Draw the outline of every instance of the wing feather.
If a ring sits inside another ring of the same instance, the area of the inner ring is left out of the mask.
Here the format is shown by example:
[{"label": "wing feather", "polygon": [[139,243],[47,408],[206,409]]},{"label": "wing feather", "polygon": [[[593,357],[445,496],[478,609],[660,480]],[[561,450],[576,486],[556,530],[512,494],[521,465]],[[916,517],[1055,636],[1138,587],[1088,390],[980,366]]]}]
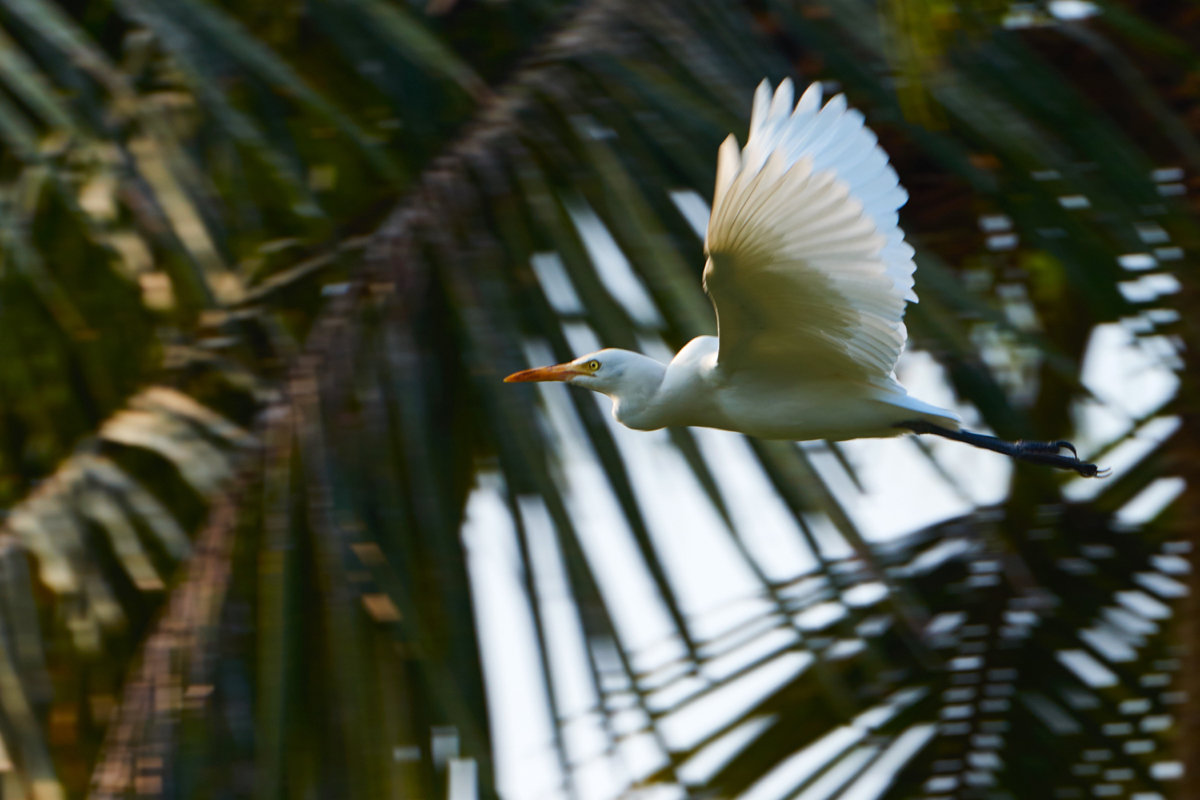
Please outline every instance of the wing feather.
[{"label": "wing feather", "polygon": [[858,111],[847,108],[845,97],[838,95],[822,107],[819,83],[811,85],[794,105],[792,82],[785,79],[774,93],[766,80],[756,88],[747,143],[741,150],[733,134],[719,148],[714,200],[706,240],[708,257],[703,281],[718,311],[719,338],[718,367],[726,373],[753,372],[799,380],[837,377],[873,381],[889,377],[907,337],[902,319],[907,301],[913,301],[913,253],[898,225],[898,210],[908,198],[877,139]]}]

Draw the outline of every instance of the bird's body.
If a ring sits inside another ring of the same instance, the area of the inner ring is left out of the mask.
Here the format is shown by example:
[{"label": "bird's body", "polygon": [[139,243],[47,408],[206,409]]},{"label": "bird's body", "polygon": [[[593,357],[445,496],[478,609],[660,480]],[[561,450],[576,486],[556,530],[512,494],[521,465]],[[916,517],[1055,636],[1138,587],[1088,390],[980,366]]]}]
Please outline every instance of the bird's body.
[{"label": "bird's body", "polygon": [[741,150],[732,134],[719,149],[715,192],[705,242],[704,285],[718,313],[718,335],[693,338],[668,364],[625,350],[605,349],[562,364],[514,373],[506,381],[565,381],[611,396],[615,419],[632,429],[647,430],[673,426],[701,426],[738,431],[764,439],[837,440],[898,435],[907,431],[934,433],[1023,458],[1096,475],[1096,467],[1057,454],[1060,443],[1009,443],[961,430],[957,414],[911,397],[895,376],[894,367],[907,339],[903,319],[907,302],[915,302],[913,251],[898,224],[898,210],[908,198],[877,139],[840,94],[822,107],[820,85],[813,84],[794,106],[791,81],[785,79],[773,96],[766,80],[756,90],[747,144]]},{"label": "bird's body", "polygon": [[958,416],[912,397],[891,376],[875,385],[833,378],[805,384],[802,391],[774,380],[736,380],[724,374],[719,364],[719,339],[710,335],[694,338],[667,364],[627,351],[603,350],[596,354],[609,370],[638,374],[638,380],[614,382],[614,386],[594,387],[613,398],[613,416],[625,426],[642,431],[684,425],[739,431],[759,438],[797,440],[823,439],[832,440],[900,435],[896,422],[920,418],[941,426],[958,428]]}]

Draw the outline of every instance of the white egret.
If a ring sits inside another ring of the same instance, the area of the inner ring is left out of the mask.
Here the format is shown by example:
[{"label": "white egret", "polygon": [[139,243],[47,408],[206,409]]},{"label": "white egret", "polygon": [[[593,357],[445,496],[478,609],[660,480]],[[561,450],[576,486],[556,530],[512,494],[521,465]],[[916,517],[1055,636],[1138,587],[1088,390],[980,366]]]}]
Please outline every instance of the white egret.
[{"label": "white egret", "polygon": [[910,396],[893,372],[907,338],[903,318],[907,302],[913,301],[914,250],[905,242],[896,211],[908,198],[877,139],[840,94],[821,107],[821,88],[814,82],[793,107],[793,83],[785,79],[772,97],[769,83],[763,80],[755,94],[748,138],[743,150],[731,134],[719,149],[715,191],[705,244],[704,286],[717,310],[718,335],[693,338],[667,365],[635,352],[607,348],[558,365],[525,370],[506,377],[506,382],[563,381],[611,396],[615,419],[632,429],[649,430],[670,426],[700,426],[732,430],[763,438],[802,440],[896,436],[907,431],[937,435],[1092,477],[1103,474],[1095,465],[1080,461],[1069,442],[1009,442],[961,429],[958,415]]}]

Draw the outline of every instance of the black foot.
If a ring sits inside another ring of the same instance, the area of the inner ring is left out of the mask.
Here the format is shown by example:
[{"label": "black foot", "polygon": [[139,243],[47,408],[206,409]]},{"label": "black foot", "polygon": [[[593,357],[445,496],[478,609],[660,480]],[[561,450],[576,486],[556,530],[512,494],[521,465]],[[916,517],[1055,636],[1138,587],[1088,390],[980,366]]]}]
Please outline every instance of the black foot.
[{"label": "black foot", "polygon": [[[1019,459],[1061,469],[1073,470],[1083,477],[1105,478],[1111,473],[1111,469],[1101,469],[1095,464],[1081,461],[1073,444],[1064,440],[1052,442],[1033,442],[1021,440],[1014,443],[1014,450],[1011,455]],[[1071,456],[1062,455],[1061,450],[1070,450]]]},{"label": "black foot", "polygon": [[[1073,444],[1064,440],[1049,442],[1023,441],[1009,442],[993,437],[964,430],[950,430],[922,420],[900,423],[896,426],[920,434],[932,434],[997,452],[1022,460],[1055,468],[1074,471],[1084,477],[1104,478],[1111,474],[1111,469],[1102,469],[1091,463],[1081,461]],[[1063,450],[1070,451],[1071,455],[1062,455]]]},{"label": "black foot", "polygon": [[1069,450],[1076,459],[1078,459],[1078,454],[1076,448],[1071,442],[1064,440],[1060,440],[1052,442],[1044,442],[1020,440],[1014,443],[1017,448],[1025,452],[1036,453],[1057,454],[1062,450]]}]

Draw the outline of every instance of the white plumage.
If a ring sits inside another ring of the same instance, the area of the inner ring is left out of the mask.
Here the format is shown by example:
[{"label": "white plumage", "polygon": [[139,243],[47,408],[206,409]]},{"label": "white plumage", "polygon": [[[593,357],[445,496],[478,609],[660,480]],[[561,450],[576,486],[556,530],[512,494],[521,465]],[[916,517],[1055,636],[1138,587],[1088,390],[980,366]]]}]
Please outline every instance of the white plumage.
[{"label": "white plumage", "polygon": [[516,372],[505,381],[567,381],[611,396],[614,416],[628,427],[646,430],[678,425],[724,428],[766,438],[835,440],[897,435],[908,430],[943,435],[1022,458],[1095,475],[1096,467],[1056,453],[1065,443],[1009,443],[961,430],[957,415],[909,396],[892,371],[907,339],[903,319],[907,302],[915,302],[913,253],[898,223],[898,210],[908,197],[873,134],[840,94],[821,107],[821,88],[814,83],[794,105],[792,82],[785,79],[773,96],[766,80],[756,90],[746,146],[740,149],[733,134],[720,146],[713,203],[707,231],[704,285],[717,311],[719,337],[701,336],[688,343],[668,365],[629,351],[605,349],[563,364]]},{"label": "white plumage", "polygon": [[704,283],[717,305],[722,342],[721,367],[733,371],[776,366],[778,357],[796,357],[798,376],[888,376],[907,338],[902,320],[907,299],[913,301],[913,250],[904,242],[896,210],[907,199],[895,173],[857,111],[847,110],[840,94],[819,111],[820,87],[813,83],[793,111],[791,81],[783,81],[772,101],[766,81],[757,90],[747,147],[739,154],[736,138],[731,135],[720,148],[715,195],[705,246],[709,256]]}]

